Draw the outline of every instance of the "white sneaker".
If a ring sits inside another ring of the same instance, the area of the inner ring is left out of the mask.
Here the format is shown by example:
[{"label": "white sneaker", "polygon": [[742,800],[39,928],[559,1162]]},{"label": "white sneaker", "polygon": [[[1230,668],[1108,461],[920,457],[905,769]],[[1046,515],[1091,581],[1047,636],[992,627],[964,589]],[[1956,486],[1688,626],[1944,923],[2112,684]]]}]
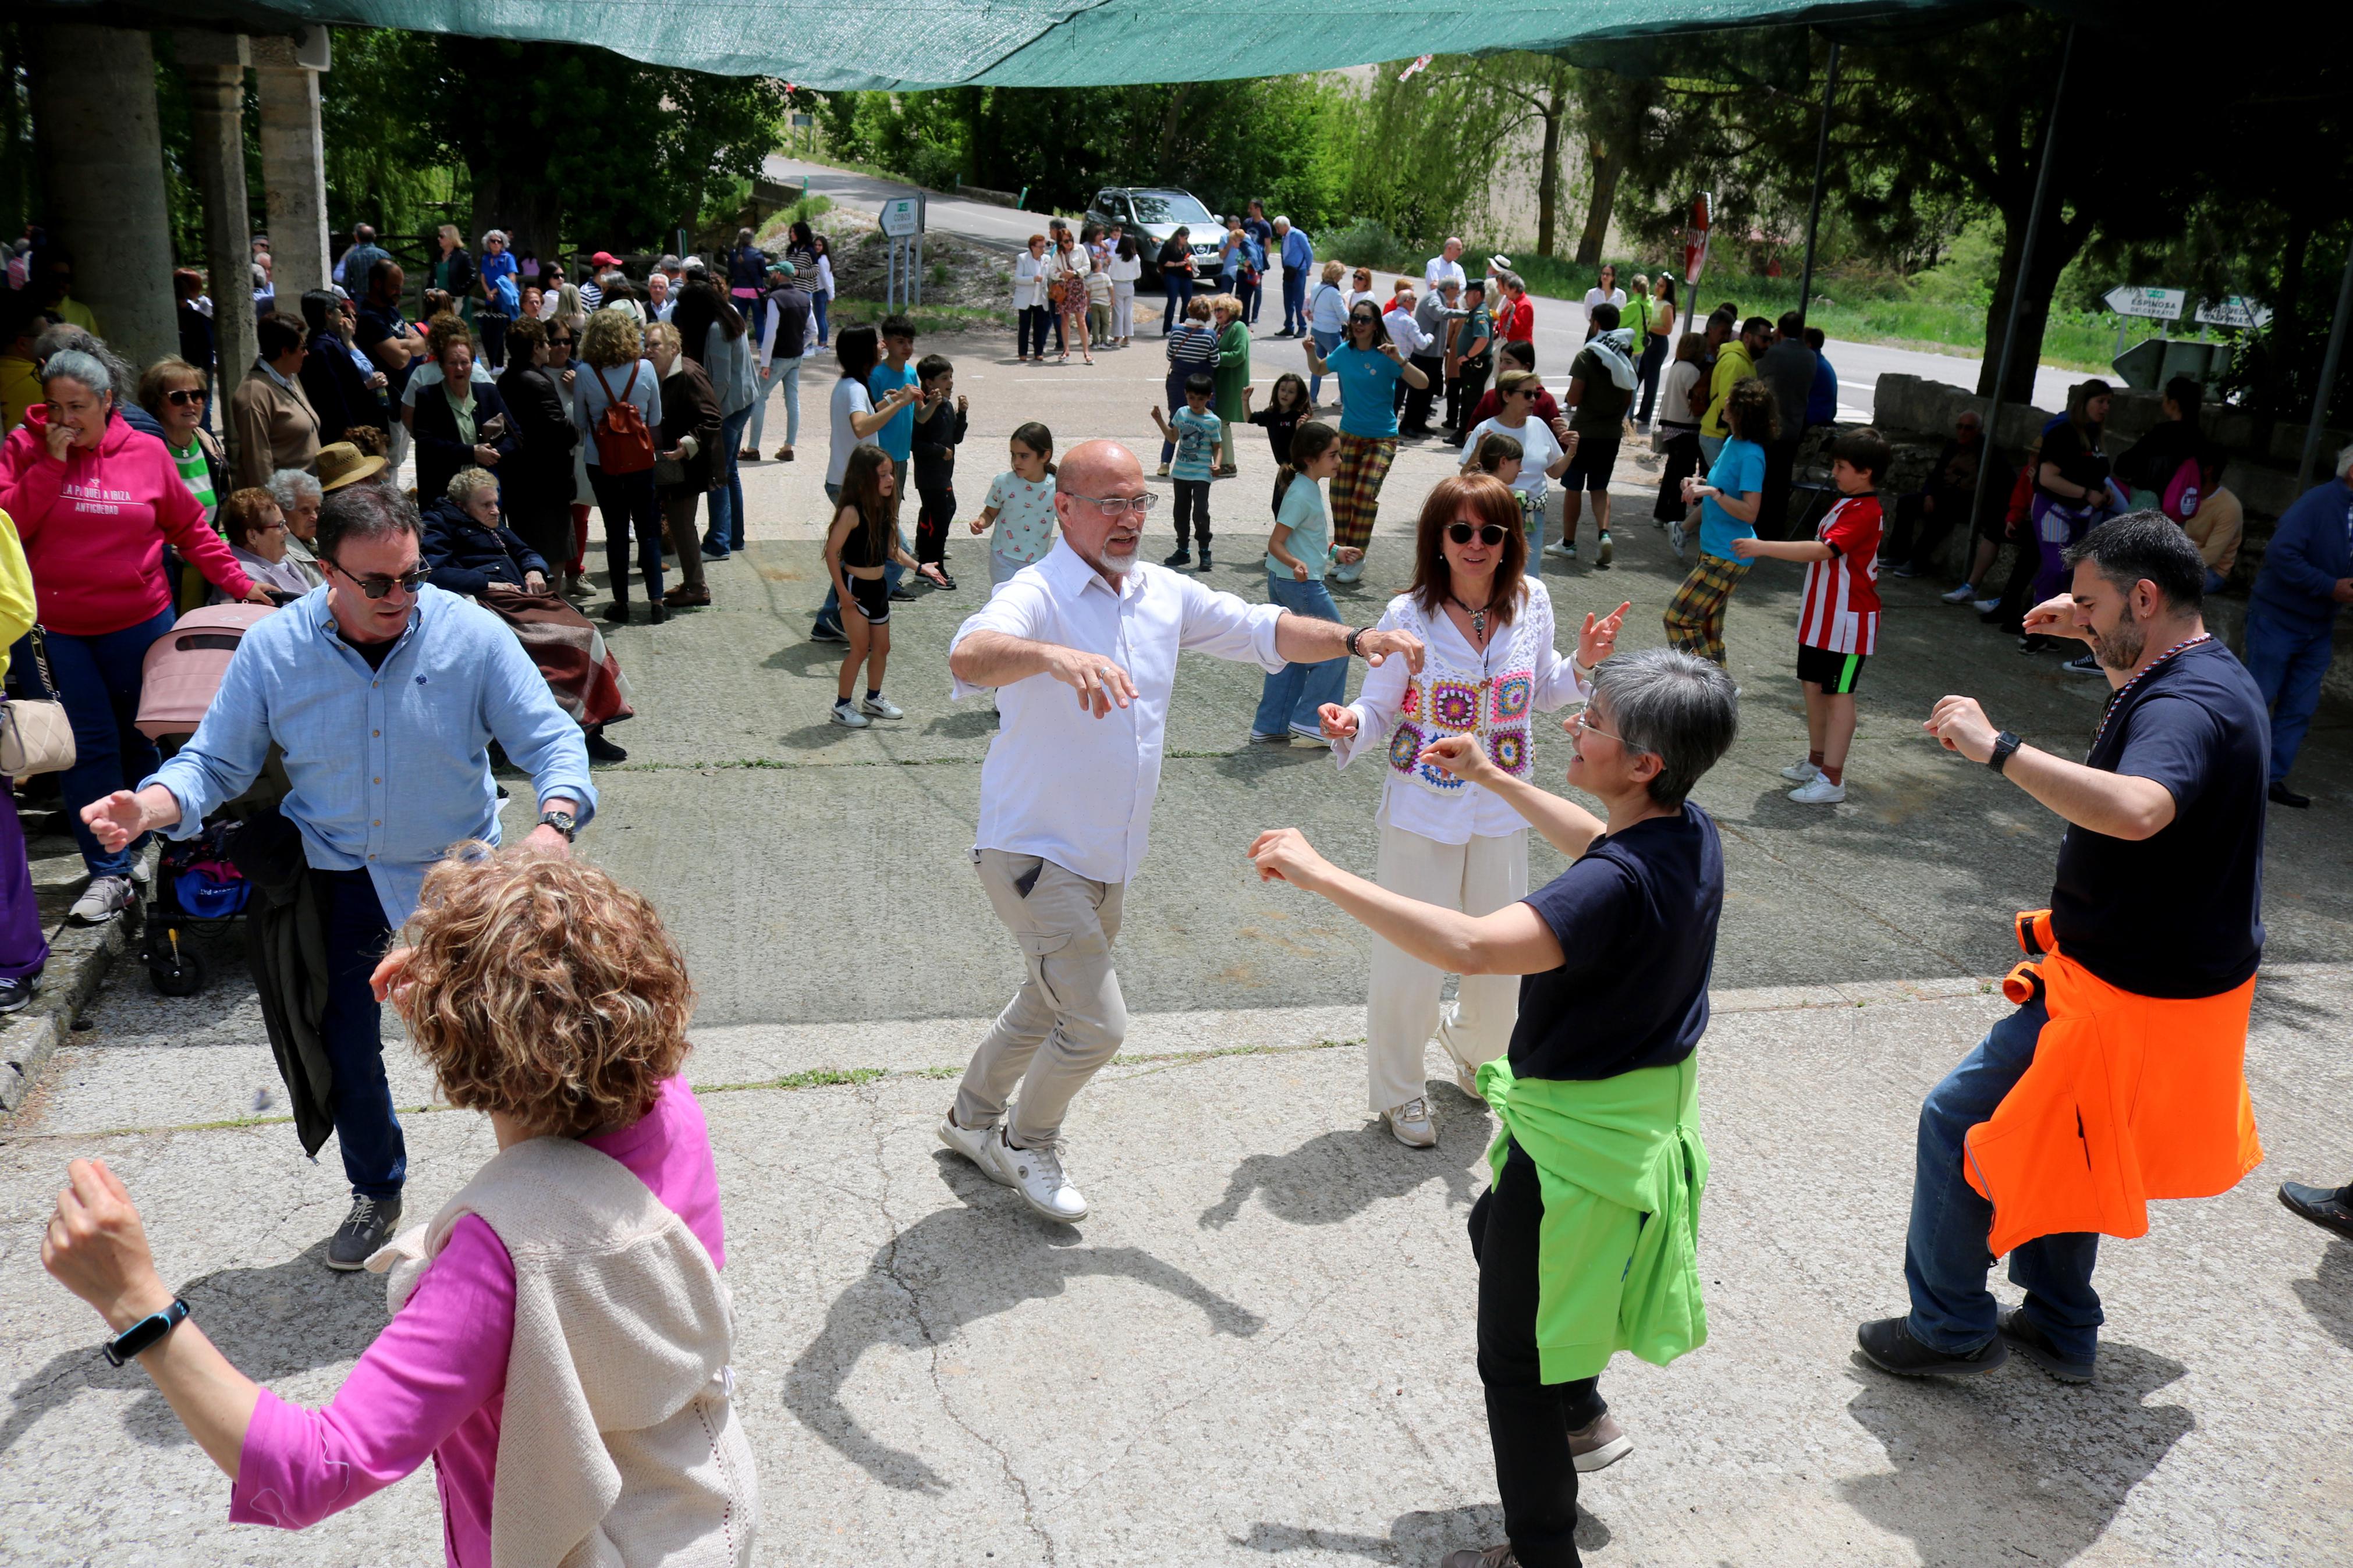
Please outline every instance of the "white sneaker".
[{"label": "white sneaker", "polygon": [[1809,760],[1802,759],[1780,770],[1780,776],[1794,783],[1803,784],[1819,777],[1821,770]]},{"label": "white sneaker", "polygon": [[1296,742],[1311,746],[1329,748],[1332,742],[1318,730],[1293,727],[1289,732],[1291,740]]},{"label": "white sneaker", "polygon": [[1965,582],[1953,590],[1939,596],[1942,603],[1956,605],[1974,601],[1977,591],[1973,584]]},{"label": "white sneaker", "polygon": [[1072,1223],[1086,1217],[1090,1208],[1081,1193],[1069,1182],[1056,1147],[1016,1148],[1011,1145],[1005,1126],[994,1130],[987,1146],[987,1156],[997,1166],[1000,1180],[1014,1187],[1031,1209],[1044,1218],[1062,1223]]},{"label": "white sneaker", "polygon": [[886,698],[877,695],[871,695],[862,699],[860,704],[860,712],[871,717],[890,720],[903,719],[903,710]]},{"label": "white sneaker", "polygon": [[1397,1140],[1412,1148],[1430,1148],[1437,1143],[1437,1135],[1425,1099],[1418,1097],[1384,1113]]},{"label": "white sneaker", "polygon": [[992,1181],[1006,1184],[1006,1178],[988,1154],[988,1146],[997,1136],[997,1128],[968,1129],[958,1125],[951,1114],[944,1116],[938,1130],[939,1139],[946,1147],[968,1160]]},{"label": "white sneaker", "polygon": [[134,897],[132,881],[127,876],[94,877],[69,910],[69,920],[74,923],[84,925],[102,924],[111,921],[132,903]]},{"label": "white sneaker", "polygon": [[2000,606],[2000,598],[1985,598],[1972,601],[1972,608],[1981,616],[1993,614]]},{"label": "white sneaker", "polygon": [[1788,799],[1799,804],[1835,804],[1843,802],[1846,797],[1842,783],[1833,784],[1823,774],[1788,793]]},{"label": "white sneaker", "polygon": [[1573,557],[1575,553],[1574,548],[1557,540],[1547,542],[1544,548],[1544,554],[1558,557]]},{"label": "white sneaker", "polygon": [[1685,552],[1685,525],[1680,521],[1670,521],[1666,527],[1671,544],[1678,559],[1683,559]]},{"label": "white sneaker", "polygon": [[859,712],[849,699],[840,699],[832,707],[828,715],[832,722],[852,729],[870,727],[872,720]]}]

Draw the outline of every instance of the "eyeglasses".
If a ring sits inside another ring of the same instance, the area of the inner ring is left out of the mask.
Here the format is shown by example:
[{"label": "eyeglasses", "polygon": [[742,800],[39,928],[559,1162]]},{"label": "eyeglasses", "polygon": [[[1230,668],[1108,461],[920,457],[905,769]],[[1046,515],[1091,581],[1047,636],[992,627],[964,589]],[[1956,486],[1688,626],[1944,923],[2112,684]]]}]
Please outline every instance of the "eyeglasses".
[{"label": "eyeglasses", "polygon": [[370,600],[382,600],[396,586],[413,595],[425,582],[430,573],[421,562],[408,573],[396,576],[372,575],[364,578],[354,575],[331,558],[320,557],[322,563],[344,575]]},{"label": "eyeglasses", "polygon": [[169,391],[164,395],[167,402],[174,406],[190,406],[201,404],[205,394],[199,389],[181,388]]},{"label": "eyeglasses", "polygon": [[1589,719],[1590,706],[1580,706],[1572,715],[1568,721],[1581,731],[1612,739],[1630,751],[1639,752],[1643,749],[1635,747],[1621,736],[1601,729]]},{"label": "eyeglasses", "polygon": [[1082,495],[1072,492],[1071,499],[1088,502],[1097,508],[1105,515],[1115,519],[1131,510],[1141,520],[1145,519],[1157,504],[1160,497],[1151,493],[1130,497],[1097,497]]},{"label": "eyeglasses", "polygon": [[1476,536],[1482,543],[1491,548],[1500,546],[1507,536],[1507,530],[1502,525],[1492,523],[1477,526],[1465,522],[1458,521],[1448,525],[1447,535],[1456,544],[1468,544]]}]

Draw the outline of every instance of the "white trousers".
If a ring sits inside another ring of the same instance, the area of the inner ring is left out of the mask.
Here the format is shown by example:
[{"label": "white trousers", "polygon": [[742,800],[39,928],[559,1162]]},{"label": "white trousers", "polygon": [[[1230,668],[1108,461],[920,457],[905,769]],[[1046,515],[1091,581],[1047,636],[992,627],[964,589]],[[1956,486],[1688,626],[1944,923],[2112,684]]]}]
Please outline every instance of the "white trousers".
[{"label": "white trousers", "polygon": [[[1434,1037],[1454,1060],[1471,1068],[1505,1053],[1515,1020],[1520,977],[1508,975],[1462,976],[1454,1007],[1441,1010],[1442,972],[1376,937],[1367,1006],[1369,1109],[1382,1112],[1425,1095],[1427,1043]],[[1527,832],[1524,829],[1503,837],[1474,837],[1463,844],[1443,844],[1392,825],[1382,813],[1376,879],[1382,887],[1405,897],[1482,917],[1525,897],[1528,889]]]}]

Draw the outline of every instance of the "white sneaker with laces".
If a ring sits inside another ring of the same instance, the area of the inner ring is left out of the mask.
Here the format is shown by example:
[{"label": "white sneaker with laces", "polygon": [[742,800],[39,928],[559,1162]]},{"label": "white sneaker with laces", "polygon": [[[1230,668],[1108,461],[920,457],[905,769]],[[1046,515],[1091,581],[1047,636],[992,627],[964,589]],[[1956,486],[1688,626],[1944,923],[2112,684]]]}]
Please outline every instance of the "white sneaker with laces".
[{"label": "white sneaker with laces", "polygon": [[1007,1129],[1003,1124],[991,1134],[986,1149],[1005,1184],[1014,1187],[1031,1209],[1043,1217],[1061,1223],[1073,1223],[1087,1216],[1090,1208],[1078,1189],[1069,1182],[1057,1147],[1017,1148],[1011,1145]]},{"label": "white sneaker with laces", "polygon": [[1780,776],[1794,783],[1801,784],[1810,782],[1820,775],[1820,769],[1810,760],[1802,759],[1780,770]]},{"label": "white sneaker with laces", "polygon": [[1825,775],[1818,777],[1796,789],[1789,792],[1788,798],[1799,804],[1836,804],[1845,801],[1845,793],[1842,783],[1833,784]]},{"label": "white sneaker with laces", "polygon": [[840,699],[828,710],[831,722],[853,729],[870,727],[872,721],[858,711],[849,699]]},{"label": "white sneaker with laces", "polygon": [[1437,1135],[1425,1099],[1418,1097],[1383,1113],[1398,1141],[1412,1148],[1430,1148],[1437,1143]]},{"label": "white sneaker with laces", "polygon": [[877,694],[866,696],[860,703],[860,712],[871,717],[890,720],[903,719],[903,710],[886,698]]},{"label": "white sneaker with laces", "polygon": [[1980,615],[1992,615],[2000,606],[2000,601],[1997,598],[1986,598],[1971,601],[1971,607]]},{"label": "white sneaker with laces", "polygon": [[69,911],[69,919],[74,923],[84,925],[102,924],[113,920],[134,901],[132,884],[127,876],[93,877]]},{"label": "white sneaker with laces", "polygon": [[1006,1178],[988,1153],[988,1144],[997,1138],[997,1128],[968,1129],[955,1123],[952,1113],[944,1117],[938,1130],[938,1137],[946,1147],[968,1160],[991,1180],[1006,1185]]},{"label": "white sneaker with laces", "polygon": [[1680,561],[1683,558],[1685,551],[1685,525],[1680,521],[1670,521],[1666,527],[1671,544]]},{"label": "white sneaker with laces", "polygon": [[1977,592],[1973,584],[1965,582],[1953,590],[1940,595],[1942,603],[1956,605],[1973,601]]}]

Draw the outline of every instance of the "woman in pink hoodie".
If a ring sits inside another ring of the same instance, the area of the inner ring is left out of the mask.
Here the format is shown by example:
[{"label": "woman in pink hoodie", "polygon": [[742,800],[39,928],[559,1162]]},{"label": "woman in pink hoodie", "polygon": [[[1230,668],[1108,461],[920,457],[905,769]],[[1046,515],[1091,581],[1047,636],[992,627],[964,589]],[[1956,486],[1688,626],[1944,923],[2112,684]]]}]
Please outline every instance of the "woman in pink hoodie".
[{"label": "woman in pink hoodie", "polygon": [[49,662],[73,729],[78,760],[61,777],[64,803],[91,879],[69,917],[84,925],[112,920],[132,899],[129,871],[137,844],[110,854],[80,822],[79,808],[117,790],[135,787],[160,764],[153,744],[135,728],[144,653],[174,622],[162,554],[167,540],[216,586],[235,597],[269,605],[210,528],[164,445],[116,416],[111,374],[96,356],[70,349],[51,356],[42,368],[46,404],[34,406],[0,453],[0,509],[13,518],[31,569]]}]

